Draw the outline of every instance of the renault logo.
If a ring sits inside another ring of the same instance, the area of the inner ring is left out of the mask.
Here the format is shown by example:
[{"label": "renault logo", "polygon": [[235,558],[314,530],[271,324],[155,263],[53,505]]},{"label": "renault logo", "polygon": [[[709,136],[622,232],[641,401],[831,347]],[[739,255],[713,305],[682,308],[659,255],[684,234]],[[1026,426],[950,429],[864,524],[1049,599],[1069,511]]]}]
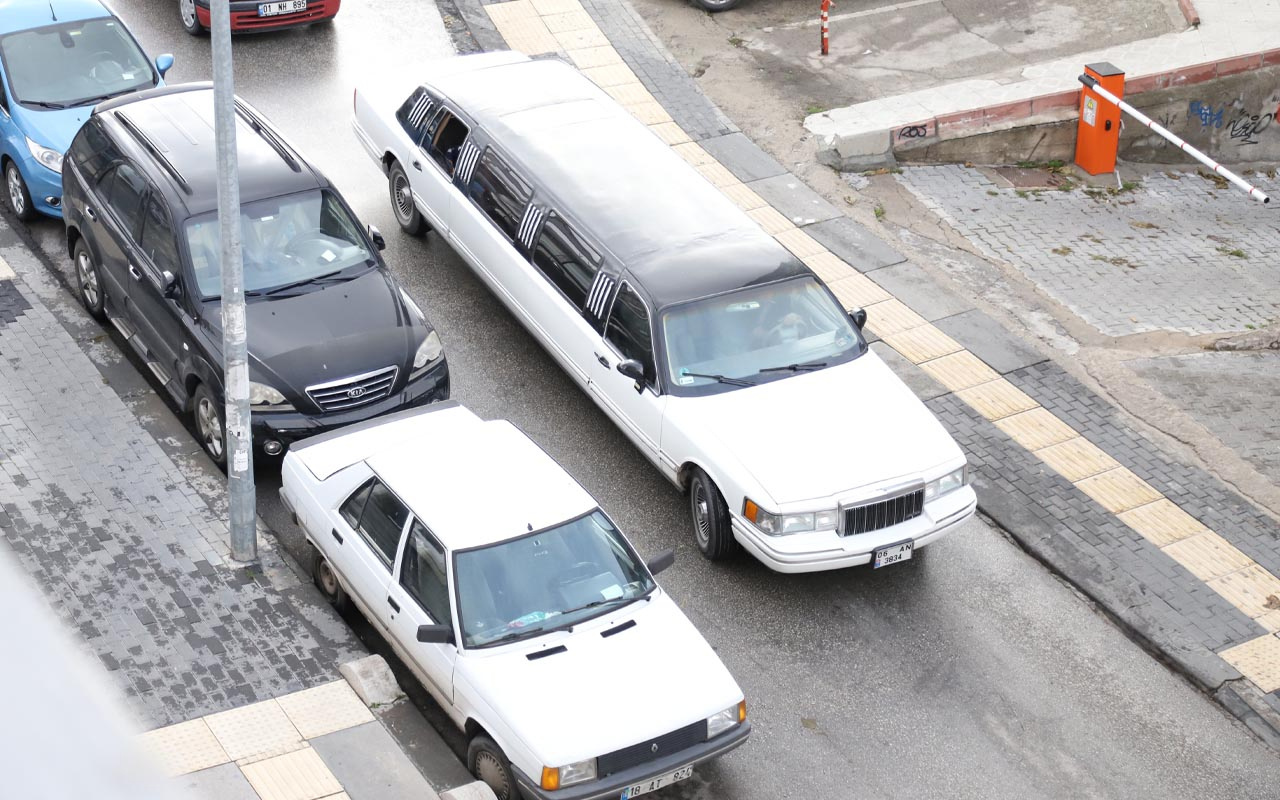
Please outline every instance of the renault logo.
[{"label": "renault logo", "polygon": [[366,391],[364,387],[354,387],[346,392],[346,396],[351,399],[356,399],[362,397]]},{"label": "renault logo", "polygon": [[657,753],[659,749],[659,746],[656,742],[651,745],[651,752],[653,753]]}]

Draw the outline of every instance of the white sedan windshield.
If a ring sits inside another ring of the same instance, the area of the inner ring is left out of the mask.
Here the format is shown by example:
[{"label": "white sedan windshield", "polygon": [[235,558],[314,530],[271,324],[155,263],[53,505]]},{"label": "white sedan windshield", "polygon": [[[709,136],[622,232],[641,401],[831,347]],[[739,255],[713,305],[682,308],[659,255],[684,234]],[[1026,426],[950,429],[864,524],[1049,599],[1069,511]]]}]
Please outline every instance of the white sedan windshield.
[{"label": "white sedan windshield", "polygon": [[646,595],[656,585],[632,548],[600,510],[562,525],[495,545],[456,554],[456,578],[460,619],[464,647],[478,647],[516,640],[574,624]]},{"label": "white sedan windshield", "polygon": [[819,367],[858,354],[862,343],[848,316],[813,278],[807,277],[737,291],[676,307],[663,314],[663,334],[669,380],[678,393],[682,387],[708,386],[717,383],[753,383]]},{"label": "white sedan windshield", "polygon": [[0,49],[13,93],[19,102],[55,108],[69,107],[98,101],[106,97],[156,85],[156,78],[150,63],[121,23],[114,16],[49,26],[10,34],[0,39]]}]

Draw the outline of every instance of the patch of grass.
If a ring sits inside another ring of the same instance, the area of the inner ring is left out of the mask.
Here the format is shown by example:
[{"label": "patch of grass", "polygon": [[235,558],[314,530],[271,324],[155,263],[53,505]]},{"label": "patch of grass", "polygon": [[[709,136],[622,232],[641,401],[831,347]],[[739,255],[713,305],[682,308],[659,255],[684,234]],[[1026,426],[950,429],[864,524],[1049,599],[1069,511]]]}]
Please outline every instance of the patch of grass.
[{"label": "patch of grass", "polygon": [[818,104],[810,104],[805,107],[805,116],[826,112],[824,111],[830,110],[826,106]]},{"label": "patch of grass", "polygon": [[884,217],[886,212],[883,206],[879,204],[877,204],[874,209],[874,215],[877,220],[882,220]]},{"label": "patch of grass", "polygon": [[1133,227],[1139,229],[1148,229],[1160,230],[1159,226],[1155,224],[1143,221],[1131,221],[1129,224]]},{"label": "patch of grass", "polygon": [[1091,260],[1098,261],[1105,261],[1109,260],[1104,256],[1094,254],[1090,255]]},{"label": "patch of grass", "polygon": [[1022,189],[1018,189],[1014,191],[1017,197],[1025,199],[1029,197],[1029,192]]},{"label": "patch of grass", "polygon": [[1076,188],[1076,184],[1069,179],[1064,179],[1057,187],[1058,190],[1064,192],[1069,192]]},{"label": "patch of grass", "polygon": [[728,43],[737,48],[741,48],[745,45],[746,41],[741,37],[735,34],[728,37]]},{"label": "patch of grass", "polygon": [[1103,259],[1106,262],[1115,266],[1122,266],[1131,269],[1137,269],[1139,265],[1131,262],[1127,259],[1122,257],[1112,257]]},{"label": "patch of grass", "polygon": [[1225,246],[1217,248],[1218,252],[1237,258],[1244,259],[1248,258],[1247,254],[1242,249],[1236,248],[1229,248]]},{"label": "patch of grass", "polygon": [[998,196],[999,192],[998,191],[989,189],[988,191],[987,189],[987,194],[991,196]]},{"label": "patch of grass", "polygon": [[1216,189],[1226,189],[1229,185],[1229,181],[1220,175],[1202,170],[1197,170],[1197,175],[1214,184]]},{"label": "patch of grass", "polygon": [[1052,253],[1057,255],[1064,256],[1071,254],[1073,252],[1071,248],[1066,245],[1051,249]]},{"label": "patch of grass", "polygon": [[1255,325],[1246,323],[1245,328],[1248,330],[1256,330],[1256,326]]}]

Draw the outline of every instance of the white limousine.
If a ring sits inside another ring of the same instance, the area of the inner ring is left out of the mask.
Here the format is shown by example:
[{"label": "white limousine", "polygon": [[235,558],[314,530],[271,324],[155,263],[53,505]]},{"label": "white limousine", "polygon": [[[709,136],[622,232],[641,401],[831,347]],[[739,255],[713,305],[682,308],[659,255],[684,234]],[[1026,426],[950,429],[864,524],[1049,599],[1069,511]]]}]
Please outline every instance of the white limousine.
[{"label": "white limousine", "polygon": [[908,559],[915,550],[954,530],[976,510],[964,454],[931,413],[871,350],[861,333],[865,312],[847,313],[815,274],[602,90],[567,64],[504,52],[447,59],[429,70],[421,84],[400,88],[380,84],[355,91],[353,130],[386,175],[393,209],[402,229],[415,235],[431,228],[448,241],[533,335],[663,474],[689,495],[695,542],[707,558],[724,558],[741,545],[770,567],[783,572],[815,571],[871,562],[878,567]]}]

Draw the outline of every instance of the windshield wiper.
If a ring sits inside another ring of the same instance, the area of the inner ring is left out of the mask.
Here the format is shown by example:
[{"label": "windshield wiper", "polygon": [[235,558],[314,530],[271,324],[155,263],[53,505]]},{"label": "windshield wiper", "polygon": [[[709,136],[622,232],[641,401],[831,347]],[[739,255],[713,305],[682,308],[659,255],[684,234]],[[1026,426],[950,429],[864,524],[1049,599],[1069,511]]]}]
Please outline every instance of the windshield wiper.
[{"label": "windshield wiper", "polygon": [[289,289],[311,284],[331,281],[339,282],[351,279],[356,276],[343,276],[339,275],[345,270],[338,270],[333,272],[311,277],[288,283],[266,290],[252,290],[244,292],[245,296],[270,296]]},{"label": "windshield wiper", "polygon": [[79,106],[95,104],[112,98],[136,91],[138,87],[132,87],[127,89],[92,97],[81,99],[69,104],[69,106]]},{"label": "windshield wiper", "polygon": [[755,383],[744,379],[728,377],[718,374],[705,374],[682,370],[679,375],[710,379],[729,385],[746,386],[755,386]]},{"label": "windshield wiper", "polygon": [[776,367],[770,367],[759,370],[758,372],[763,373],[782,371],[789,371],[794,372],[813,369],[819,369],[827,366],[827,362],[808,362],[806,363],[795,363],[788,365]]},{"label": "windshield wiper", "polygon": [[23,100],[22,103],[49,109],[60,110],[68,107],[66,104],[48,101],[39,101]]},{"label": "windshield wiper", "polygon": [[[648,597],[649,593],[633,597],[622,597],[594,600],[583,605],[560,612],[559,617],[609,604],[618,603],[625,605],[637,600]],[[572,631],[575,626],[586,620],[578,620],[570,623],[565,623],[544,629],[544,632],[552,632],[564,630]]]}]

